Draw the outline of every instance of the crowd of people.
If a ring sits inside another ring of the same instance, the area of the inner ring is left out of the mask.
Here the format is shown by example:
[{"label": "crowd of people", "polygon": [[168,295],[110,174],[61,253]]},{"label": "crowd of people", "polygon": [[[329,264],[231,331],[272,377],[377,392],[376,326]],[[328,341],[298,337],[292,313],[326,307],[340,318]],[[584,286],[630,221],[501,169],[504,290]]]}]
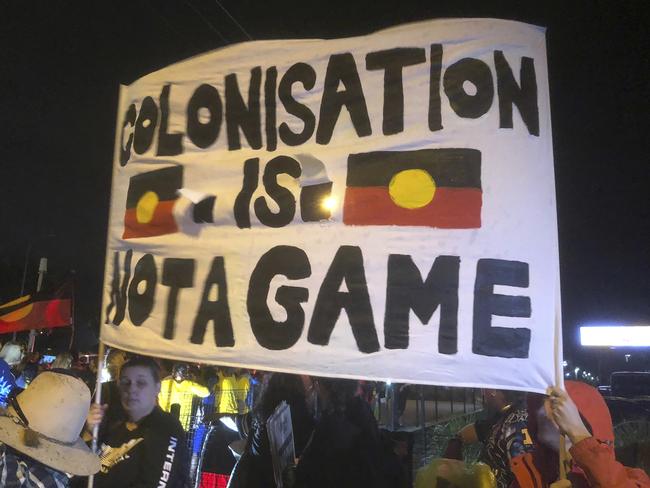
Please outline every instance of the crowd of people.
[{"label": "crowd of people", "polygon": [[[108,353],[100,404],[91,402],[94,387],[91,364],[81,364],[67,352],[46,364],[11,342],[0,351],[0,366],[20,378],[30,371],[22,387],[14,384],[0,415],[0,487],[85,487],[90,474],[96,487],[193,487],[191,474],[197,469],[195,457],[199,451],[208,457],[221,456],[216,451],[206,454],[207,434],[199,427],[209,425],[228,426],[227,448],[232,460],[218,485],[233,488],[266,488],[278,486],[277,458],[270,441],[270,419],[285,403],[289,407],[295,456],[280,474],[282,486],[292,488],[378,487],[397,488],[408,486],[409,476],[397,448],[379,427],[369,402],[368,385],[353,380],[311,377],[281,373],[248,372],[229,368],[197,367],[130,355],[114,349]],[[597,390],[583,383],[566,381],[565,389],[553,388],[545,395],[496,390],[483,390],[485,416],[460,430],[447,446],[444,458],[461,460],[464,445],[480,442],[482,446],[480,461],[489,466],[496,488],[589,487],[609,488],[650,487],[650,480],[643,470],[626,468],[615,460],[613,427],[607,406]],[[567,459],[561,464],[561,436],[566,438]],[[202,459],[204,467],[220,460]],[[92,451],[94,433],[97,450]]]}]

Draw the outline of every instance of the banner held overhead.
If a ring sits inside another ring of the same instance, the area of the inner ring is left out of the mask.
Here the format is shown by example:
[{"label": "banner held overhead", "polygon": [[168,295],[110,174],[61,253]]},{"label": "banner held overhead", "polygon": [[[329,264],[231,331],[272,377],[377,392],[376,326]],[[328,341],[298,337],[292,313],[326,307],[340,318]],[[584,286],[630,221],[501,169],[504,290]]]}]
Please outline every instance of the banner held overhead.
[{"label": "banner held overhead", "polygon": [[101,337],[110,346],[166,358],[299,373],[431,384],[543,391],[554,382],[555,313],[559,265],[547,69],[544,29],[526,24],[494,19],[444,19],[400,26],[362,37],[330,40],[255,41],[231,46],[167,67],[121,89],[113,177]]}]

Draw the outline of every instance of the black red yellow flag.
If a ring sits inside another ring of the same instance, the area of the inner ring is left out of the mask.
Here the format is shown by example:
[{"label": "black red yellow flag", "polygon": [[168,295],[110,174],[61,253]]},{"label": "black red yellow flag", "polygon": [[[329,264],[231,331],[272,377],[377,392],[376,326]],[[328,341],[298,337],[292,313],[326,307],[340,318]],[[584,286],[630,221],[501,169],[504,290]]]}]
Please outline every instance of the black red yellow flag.
[{"label": "black red yellow flag", "polygon": [[70,325],[72,320],[71,311],[71,298],[57,298],[33,297],[30,295],[26,295],[1,305],[0,306],[0,334],[37,329],[62,327]]},{"label": "black red yellow flag", "polygon": [[452,229],[479,228],[481,224],[482,190],[481,185],[481,154],[479,150],[456,148],[407,151],[386,151],[352,154],[348,158],[347,183],[343,208],[343,223],[350,225],[378,225],[423,226]]},{"label": "black red yellow flag", "polygon": [[143,237],[150,237],[174,233],[179,230],[173,214],[173,208],[178,198],[177,190],[183,187],[183,168],[179,166],[174,166],[132,176],[130,180],[127,195],[123,239]]}]

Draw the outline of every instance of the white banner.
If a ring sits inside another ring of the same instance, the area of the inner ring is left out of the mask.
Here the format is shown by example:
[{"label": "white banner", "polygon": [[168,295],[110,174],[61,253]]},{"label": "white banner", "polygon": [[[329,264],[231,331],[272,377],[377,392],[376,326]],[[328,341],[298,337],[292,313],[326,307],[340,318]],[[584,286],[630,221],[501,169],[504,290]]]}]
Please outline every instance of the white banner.
[{"label": "white banner", "polygon": [[400,26],[362,37],[330,40],[249,41],[202,55],[145,76],[120,92],[101,335],[107,344],[139,353],[183,360],[320,375],[445,385],[491,387],[541,391],[554,382],[555,300],[558,284],[558,250],[549,101],[544,29],[530,25],[494,19],[447,19]]}]

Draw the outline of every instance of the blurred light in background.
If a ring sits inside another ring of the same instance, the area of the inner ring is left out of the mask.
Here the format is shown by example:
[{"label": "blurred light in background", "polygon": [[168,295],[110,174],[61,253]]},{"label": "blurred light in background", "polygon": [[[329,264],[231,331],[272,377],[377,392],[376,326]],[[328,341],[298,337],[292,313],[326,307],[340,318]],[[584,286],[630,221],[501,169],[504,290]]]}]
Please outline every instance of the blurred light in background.
[{"label": "blurred light in background", "polygon": [[650,326],[582,326],[580,329],[581,346],[599,346],[622,347],[650,347]]}]

